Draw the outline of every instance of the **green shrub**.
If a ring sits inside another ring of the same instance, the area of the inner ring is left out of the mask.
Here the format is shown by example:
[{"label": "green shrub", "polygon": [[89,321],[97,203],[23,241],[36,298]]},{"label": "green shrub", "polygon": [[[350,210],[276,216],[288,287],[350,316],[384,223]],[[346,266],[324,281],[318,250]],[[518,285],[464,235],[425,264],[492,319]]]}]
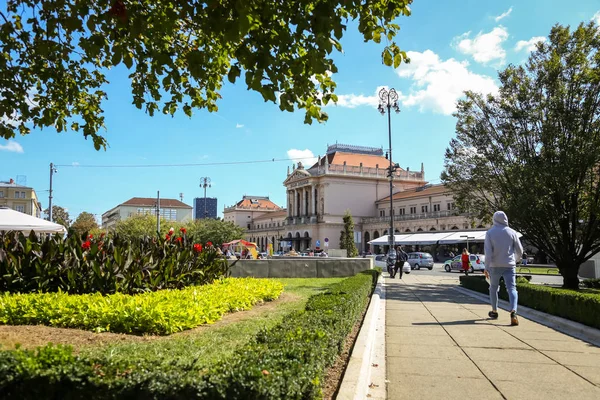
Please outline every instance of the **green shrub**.
[{"label": "green shrub", "polygon": [[100,294],[71,295],[64,293],[0,294],[0,324],[18,325],[41,324],[58,327],[78,328],[100,332],[104,331],[140,334],[169,334],[188,329],[204,324],[210,324],[218,320],[227,312],[250,309],[256,302],[272,300],[278,297],[283,290],[283,285],[275,280],[246,278],[228,278],[208,285],[187,287],[181,290],[165,290],[134,295],[118,294],[104,296]]},{"label": "green shrub", "polygon": [[593,279],[586,279],[582,281],[583,285],[587,287],[587,288],[591,288],[600,289],[600,278],[595,278]]},{"label": "green shrub", "polygon": [[[517,282],[518,298],[518,304],[528,307],[550,314],[558,316],[600,329],[600,294],[588,293],[531,284],[526,281],[521,280]],[[487,294],[489,293],[489,286],[483,277],[465,276],[460,276],[460,284],[466,288]],[[503,281],[501,279],[499,297],[508,301],[508,295]]]},{"label": "green shrub", "polygon": [[145,238],[134,241],[115,235],[108,237],[81,237],[71,236],[65,239],[58,235],[47,238],[39,238],[33,233],[26,237],[21,232],[0,233],[0,292],[26,293],[39,292],[95,293],[110,294],[120,292],[129,294],[171,288],[177,289],[193,284],[206,284],[228,275],[229,267],[227,261],[216,253],[215,247],[189,243],[185,233],[168,235],[166,239]]},{"label": "green shrub", "polygon": [[180,365],[169,369],[157,369],[143,363],[114,363],[107,359],[89,359],[73,354],[70,349],[50,346],[33,351],[21,350],[0,352],[0,399],[11,399],[156,399],[310,399],[322,397],[321,388],[326,370],[339,354],[348,335],[366,307],[378,275],[377,271],[369,270],[347,279],[332,287],[327,292],[311,297],[303,311],[293,313],[277,326],[261,331],[255,339],[235,352],[233,356],[218,364],[200,371]]}]

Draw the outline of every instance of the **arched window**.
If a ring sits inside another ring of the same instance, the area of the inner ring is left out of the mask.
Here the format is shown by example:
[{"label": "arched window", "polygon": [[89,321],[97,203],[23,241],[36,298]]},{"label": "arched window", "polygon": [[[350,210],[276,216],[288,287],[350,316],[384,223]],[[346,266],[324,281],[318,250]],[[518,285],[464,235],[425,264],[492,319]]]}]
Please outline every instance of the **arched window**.
[{"label": "arched window", "polygon": [[478,229],[485,228],[484,226],[480,224],[480,225],[477,226]]},{"label": "arched window", "polygon": [[450,229],[453,230],[457,230],[460,229],[456,226],[454,226]]},{"label": "arched window", "polygon": [[405,233],[410,233],[411,231],[411,230],[407,228],[405,231]]},{"label": "arched window", "polygon": [[368,232],[364,232],[364,250],[367,251],[369,250],[369,246],[371,246],[367,243],[371,240],[370,237],[370,233]]},{"label": "arched window", "polygon": [[431,231],[436,231],[436,228],[435,227],[431,227],[430,230]]},{"label": "arched window", "polygon": [[424,230],[422,228],[418,228],[417,231],[417,232],[421,232]]}]

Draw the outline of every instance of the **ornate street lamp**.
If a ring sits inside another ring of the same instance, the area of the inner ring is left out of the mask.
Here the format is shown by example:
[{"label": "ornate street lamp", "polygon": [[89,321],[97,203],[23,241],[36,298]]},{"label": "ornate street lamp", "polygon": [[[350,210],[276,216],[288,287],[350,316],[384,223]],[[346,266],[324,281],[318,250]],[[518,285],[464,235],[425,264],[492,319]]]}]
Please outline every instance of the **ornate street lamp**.
[{"label": "ornate street lamp", "polygon": [[380,98],[378,109],[381,114],[385,115],[387,110],[388,120],[389,152],[389,165],[387,175],[389,179],[390,195],[390,229],[388,238],[389,248],[388,253],[391,254],[394,246],[394,224],[393,201],[393,182],[394,172],[399,168],[398,164],[393,165],[392,152],[391,123],[391,110],[393,109],[397,113],[401,112],[397,101],[399,97],[394,88],[390,89],[382,88],[379,92],[379,100]]},{"label": "ornate street lamp", "polygon": [[211,185],[211,181],[210,177],[204,177],[200,178],[200,187],[204,187],[204,219],[208,218],[207,217],[207,207],[206,203],[207,199],[206,194],[207,196],[207,188],[212,186]]}]

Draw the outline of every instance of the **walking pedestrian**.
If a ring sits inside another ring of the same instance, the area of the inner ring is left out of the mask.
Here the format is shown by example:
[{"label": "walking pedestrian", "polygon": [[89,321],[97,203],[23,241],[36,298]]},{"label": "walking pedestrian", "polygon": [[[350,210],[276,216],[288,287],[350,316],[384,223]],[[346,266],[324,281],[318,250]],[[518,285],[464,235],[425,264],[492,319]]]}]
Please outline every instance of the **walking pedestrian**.
[{"label": "walking pedestrian", "polygon": [[470,268],[469,255],[467,248],[464,248],[461,256],[462,268],[466,276],[468,276],[469,268]]},{"label": "walking pedestrian", "polygon": [[400,276],[399,276],[402,280],[404,263],[408,260],[408,256],[406,252],[402,249],[402,246],[398,246],[396,251],[397,255],[397,259],[395,265],[395,272],[399,272]]},{"label": "walking pedestrian", "polygon": [[490,281],[490,286],[489,291],[492,310],[488,314],[491,319],[498,319],[498,314],[497,309],[499,285],[500,278],[503,277],[509,297],[511,326],[515,326],[519,324],[517,316],[517,311],[518,295],[516,287],[516,262],[523,256],[523,247],[516,232],[509,227],[507,215],[502,211],[496,211],[493,217],[493,226],[487,231],[484,244],[485,256],[486,256],[484,273]]}]

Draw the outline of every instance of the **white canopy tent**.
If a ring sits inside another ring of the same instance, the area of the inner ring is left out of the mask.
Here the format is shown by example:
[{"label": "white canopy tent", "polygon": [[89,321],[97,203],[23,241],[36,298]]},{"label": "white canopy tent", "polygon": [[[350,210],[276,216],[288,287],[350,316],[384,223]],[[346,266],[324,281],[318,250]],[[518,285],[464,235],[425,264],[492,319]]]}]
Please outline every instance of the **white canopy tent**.
[{"label": "white canopy tent", "polygon": [[[389,235],[384,235],[380,237],[368,242],[368,244],[375,245],[385,245],[389,244]],[[396,244],[400,244],[400,241],[404,240],[408,237],[412,236],[414,234],[410,233],[412,234],[395,234],[394,237],[394,243]]]},{"label": "white canopy tent", "polygon": [[36,233],[65,233],[68,231],[64,226],[19,212],[5,207],[0,207],[0,231],[20,231],[27,235],[32,230]]},{"label": "white canopy tent", "polygon": [[[443,244],[448,244],[467,243],[467,237],[469,242],[484,242],[487,229],[485,230],[459,231],[427,232],[394,235],[394,244],[399,245],[420,245]],[[373,245],[388,245],[388,235],[384,235],[367,243]],[[518,232],[517,232],[518,236],[523,236]]]}]

